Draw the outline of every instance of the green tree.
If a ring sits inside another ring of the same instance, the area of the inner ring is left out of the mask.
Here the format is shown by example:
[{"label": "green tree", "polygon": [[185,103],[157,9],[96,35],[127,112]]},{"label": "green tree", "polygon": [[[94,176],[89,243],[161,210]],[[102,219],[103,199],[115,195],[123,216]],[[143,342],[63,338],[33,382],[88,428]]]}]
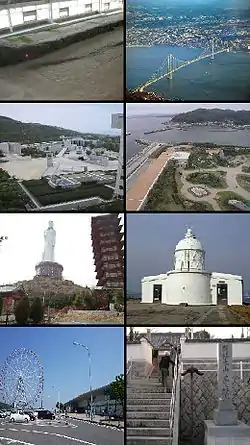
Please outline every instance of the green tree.
[{"label": "green tree", "polygon": [[77,293],[74,297],[72,301],[72,305],[75,306],[79,306],[83,304],[83,297],[82,293]]},{"label": "green tree", "polygon": [[61,412],[64,408],[64,404],[60,402],[60,405],[59,402],[56,403],[56,408],[60,410]]},{"label": "green tree", "polygon": [[123,410],[123,416],[124,414],[124,400],[125,394],[124,396],[125,391],[124,376],[123,374],[118,375],[120,376],[116,376],[115,381],[113,381],[110,385],[110,393],[109,391],[110,398],[111,400],[115,400],[121,403]]},{"label": "green tree", "polygon": [[44,320],[44,309],[40,298],[38,296],[32,303],[30,311],[30,317],[35,324],[36,322],[36,324]]},{"label": "green tree", "polygon": [[26,296],[22,298],[21,299],[17,304],[14,313],[15,313],[15,317],[17,324],[23,325],[27,324],[30,313],[30,307],[29,298]]}]

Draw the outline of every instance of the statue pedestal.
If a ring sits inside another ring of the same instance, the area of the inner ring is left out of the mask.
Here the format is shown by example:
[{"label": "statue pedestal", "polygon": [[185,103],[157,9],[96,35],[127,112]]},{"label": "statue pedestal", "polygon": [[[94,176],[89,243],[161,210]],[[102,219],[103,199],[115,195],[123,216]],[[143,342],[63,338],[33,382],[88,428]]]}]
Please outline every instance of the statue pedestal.
[{"label": "statue pedestal", "polygon": [[208,420],[204,421],[205,425],[205,438],[204,445],[245,445],[250,444],[250,427],[242,422],[238,421],[237,425],[229,425],[225,426],[217,425],[212,421]]}]

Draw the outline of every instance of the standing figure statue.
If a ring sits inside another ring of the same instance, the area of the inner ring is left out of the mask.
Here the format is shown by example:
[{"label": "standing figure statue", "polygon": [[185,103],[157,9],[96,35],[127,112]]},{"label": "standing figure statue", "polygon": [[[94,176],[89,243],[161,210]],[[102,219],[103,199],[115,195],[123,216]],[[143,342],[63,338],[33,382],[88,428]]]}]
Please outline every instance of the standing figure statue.
[{"label": "standing figure statue", "polygon": [[47,261],[54,262],[54,254],[56,238],[56,232],[53,225],[53,221],[49,221],[47,230],[44,233],[44,244],[43,261]]}]

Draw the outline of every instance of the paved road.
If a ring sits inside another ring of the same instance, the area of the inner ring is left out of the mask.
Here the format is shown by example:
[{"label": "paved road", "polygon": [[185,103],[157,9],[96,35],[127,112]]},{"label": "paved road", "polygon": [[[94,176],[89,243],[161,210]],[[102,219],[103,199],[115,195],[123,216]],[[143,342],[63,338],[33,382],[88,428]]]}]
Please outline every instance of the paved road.
[{"label": "paved road", "polygon": [[[155,303],[153,304],[142,304],[138,302],[128,301],[127,306],[127,324],[130,325],[145,324],[149,323],[157,325],[162,325],[166,324],[179,326],[184,325],[204,325],[208,324],[217,325],[225,325],[236,324],[240,325],[244,324],[246,320],[250,321],[250,308],[244,306],[245,311],[244,316],[239,310],[237,313],[237,309],[231,310],[229,306],[220,305],[214,306],[188,306],[188,307],[164,305]],[[243,306],[239,306],[240,310]]]},{"label": "paved road", "polygon": [[58,421],[38,421],[34,422],[29,422],[29,424],[11,424],[5,421],[0,421],[0,445],[18,444],[27,445],[71,445],[75,444],[96,445],[124,445],[124,433],[114,428],[104,426],[94,425],[87,422],[70,420],[68,426],[64,423],[58,423]]},{"label": "paved road", "polygon": [[123,28],[121,27],[114,30],[83,41],[62,49],[38,59],[24,62],[17,65],[0,68],[0,99],[5,100],[93,100],[123,100]]}]

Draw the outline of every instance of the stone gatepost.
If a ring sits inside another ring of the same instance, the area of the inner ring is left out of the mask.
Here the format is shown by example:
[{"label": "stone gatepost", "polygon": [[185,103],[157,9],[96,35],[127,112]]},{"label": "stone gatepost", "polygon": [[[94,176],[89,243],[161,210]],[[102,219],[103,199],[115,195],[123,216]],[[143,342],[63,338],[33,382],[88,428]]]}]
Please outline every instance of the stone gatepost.
[{"label": "stone gatepost", "polygon": [[237,412],[233,404],[232,395],[232,384],[233,380],[232,375],[232,342],[220,342],[218,346],[219,347],[218,362],[218,406],[214,413],[214,421],[209,420],[205,421],[205,445],[250,445],[250,427],[244,423],[239,421],[237,417]]}]

